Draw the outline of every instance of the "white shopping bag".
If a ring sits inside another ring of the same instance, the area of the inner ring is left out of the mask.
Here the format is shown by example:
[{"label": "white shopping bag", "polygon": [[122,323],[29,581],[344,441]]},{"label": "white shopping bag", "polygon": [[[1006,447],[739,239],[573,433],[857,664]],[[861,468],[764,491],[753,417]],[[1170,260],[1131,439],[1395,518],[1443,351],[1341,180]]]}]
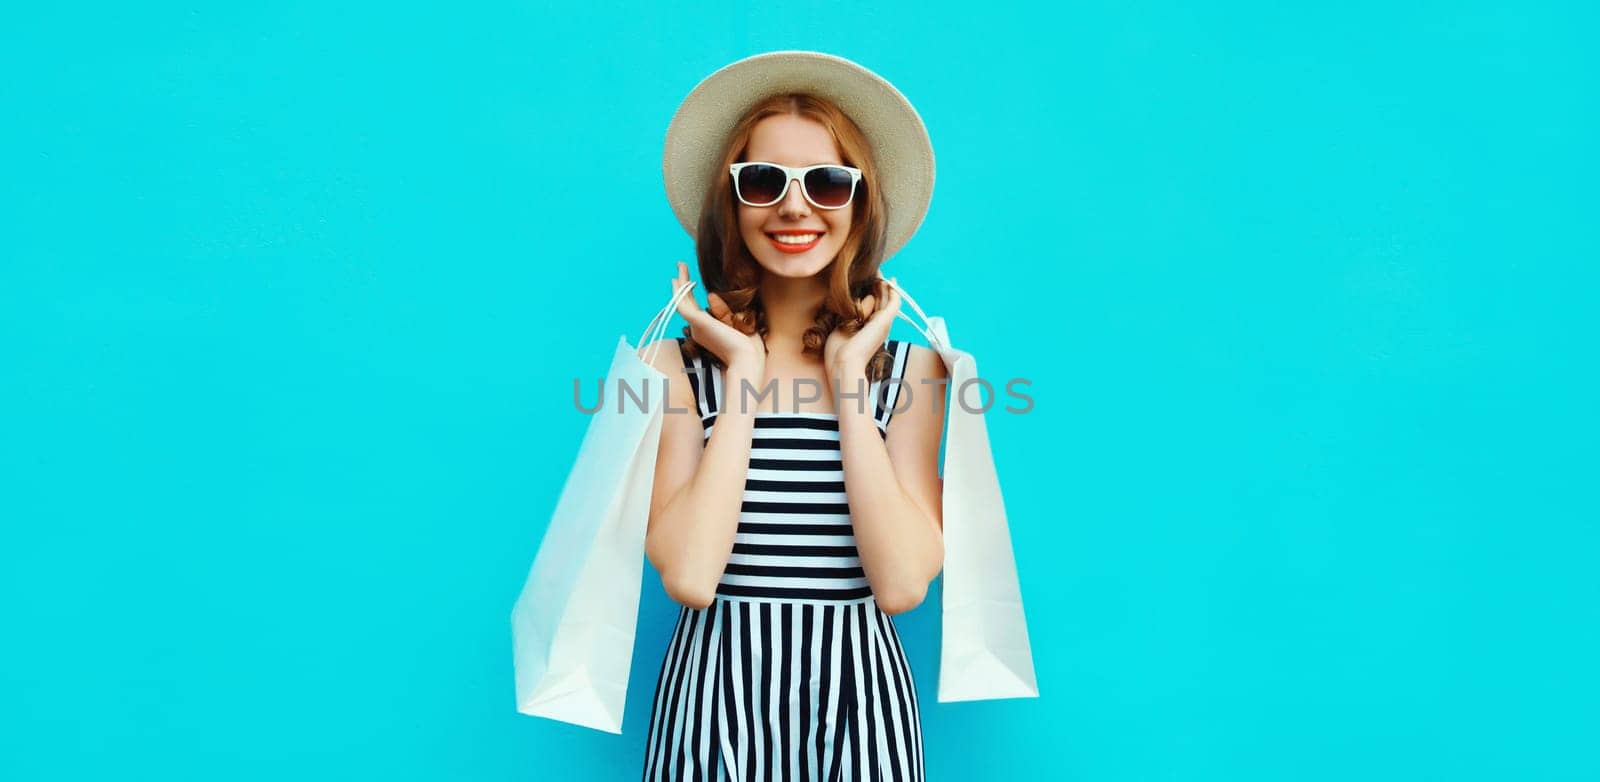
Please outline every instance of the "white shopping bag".
[{"label": "white shopping bag", "polygon": [[[665,376],[628,344],[624,333],[619,339],[605,382],[606,404],[593,415],[524,585],[511,614],[517,707],[519,712],[620,734],[636,627],[648,515],[666,395]],[[663,336],[679,301],[692,288],[693,283],[682,286],[641,336],[640,347]],[[626,385],[634,396],[621,395],[618,383]]]},{"label": "white shopping bag", "polygon": [[942,475],[942,499],[944,547],[941,658],[937,699],[939,703],[1039,696],[1007,519],[981,406],[978,384],[962,393],[968,381],[978,376],[974,357],[952,346],[942,317],[928,317],[897,283],[889,282],[928,326],[924,329],[902,311],[899,316],[919,330],[939,354],[949,371],[946,441]]}]

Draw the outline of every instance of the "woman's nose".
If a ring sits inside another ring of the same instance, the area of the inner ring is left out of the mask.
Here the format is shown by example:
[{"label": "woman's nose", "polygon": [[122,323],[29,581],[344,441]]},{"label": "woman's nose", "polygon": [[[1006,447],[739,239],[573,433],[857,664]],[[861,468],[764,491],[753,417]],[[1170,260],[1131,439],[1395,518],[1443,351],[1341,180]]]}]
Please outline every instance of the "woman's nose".
[{"label": "woman's nose", "polygon": [[790,181],[788,189],[783,199],[779,205],[781,215],[805,216],[809,210],[809,205],[804,196],[802,182],[796,178]]}]

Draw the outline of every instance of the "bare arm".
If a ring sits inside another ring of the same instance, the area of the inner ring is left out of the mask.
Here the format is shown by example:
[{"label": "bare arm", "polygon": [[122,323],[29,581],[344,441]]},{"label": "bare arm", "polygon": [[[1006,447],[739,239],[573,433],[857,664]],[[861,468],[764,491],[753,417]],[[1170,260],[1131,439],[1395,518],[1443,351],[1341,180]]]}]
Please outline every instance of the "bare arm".
[{"label": "bare arm", "polygon": [[[880,608],[890,615],[916,608],[924,599],[928,585],[943,567],[942,483],[938,473],[938,452],[945,416],[942,384],[920,382],[925,378],[947,378],[947,371],[937,352],[913,344],[899,393],[902,409],[892,415],[886,440],[878,433],[871,404],[860,405],[845,401],[839,405],[841,447],[846,489],[858,552],[867,578]],[[866,388],[865,368],[848,362],[829,377],[846,393]]]},{"label": "bare arm", "polygon": [[[660,348],[654,366],[668,376],[669,409],[664,418],[653,486],[646,541],[646,555],[660,575],[667,594],[682,605],[700,609],[710,604],[734,545],[753,437],[754,409],[732,404],[718,414],[709,441],[705,440],[696,404],[675,340],[668,338]],[[725,389],[738,389],[741,379],[750,376],[742,367],[730,366],[724,377]]]}]

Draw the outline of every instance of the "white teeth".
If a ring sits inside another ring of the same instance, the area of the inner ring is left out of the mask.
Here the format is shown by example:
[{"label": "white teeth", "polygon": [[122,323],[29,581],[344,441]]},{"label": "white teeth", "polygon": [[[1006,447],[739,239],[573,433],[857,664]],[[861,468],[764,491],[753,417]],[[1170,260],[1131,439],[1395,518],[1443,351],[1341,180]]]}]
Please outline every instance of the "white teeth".
[{"label": "white teeth", "polygon": [[807,244],[817,239],[821,234],[813,233],[814,234],[792,235],[774,234],[773,236],[779,243],[800,245]]}]

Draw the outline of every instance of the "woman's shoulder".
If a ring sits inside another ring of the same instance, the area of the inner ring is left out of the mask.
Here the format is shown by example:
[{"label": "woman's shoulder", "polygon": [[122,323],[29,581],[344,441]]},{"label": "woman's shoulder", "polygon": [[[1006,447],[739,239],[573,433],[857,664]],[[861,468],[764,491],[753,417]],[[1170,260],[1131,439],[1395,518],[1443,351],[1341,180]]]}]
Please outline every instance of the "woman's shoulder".
[{"label": "woman's shoulder", "polygon": [[903,351],[907,357],[901,375],[903,383],[916,383],[923,379],[943,379],[948,377],[948,371],[939,353],[931,348],[919,344],[903,341],[890,341],[895,348],[891,353]]},{"label": "woman's shoulder", "polygon": [[888,347],[898,369],[893,374],[899,381],[892,395],[894,401],[885,428],[890,432],[911,430],[916,433],[909,437],[914,440],[932,436],[937,449],[937,438],[943,427],[943,411],[946,386],[942,381],[949,376],[939,352],[925,346],[902,341],[891,341]]},{"label": "woman's shoulder", "polygon": [[682,353],[682,347],[683,337],[679,336],[674,337],[670,336],[646,344],[640,352],[645,356],[651,357],[651,365],[663,374],[674,375],[680,374],[685,366],[685,359]]}]

